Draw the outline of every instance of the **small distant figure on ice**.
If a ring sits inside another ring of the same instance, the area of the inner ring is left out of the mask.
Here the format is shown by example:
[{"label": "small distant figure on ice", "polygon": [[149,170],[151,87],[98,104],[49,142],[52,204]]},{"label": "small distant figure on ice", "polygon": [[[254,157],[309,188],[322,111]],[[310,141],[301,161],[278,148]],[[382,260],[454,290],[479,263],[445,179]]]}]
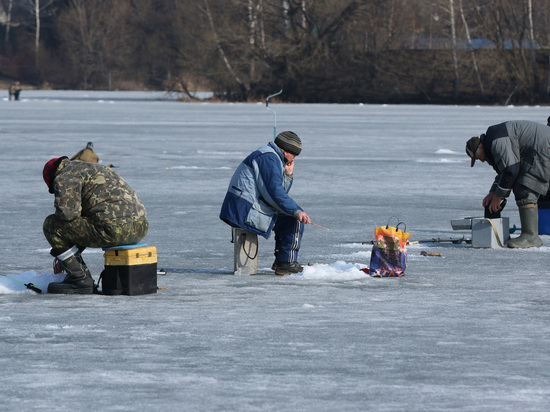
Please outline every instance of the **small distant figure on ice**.
[{"label": "small distant figure on ice", "polygon": [[22,89],[21,90],[20,82],[19,81],[12,83],[9,87],[8,92],[9,90],[9,100],[19,100],[20,93]]},{"label": "small distant figure on ice", "polygon": [[45,165],[43,171],[43,178],[51,194],[55,195],[55,213],[48,216],[43,223],[44,234],[51,247],[51,254],[54,258],[54,272],[59,273],[63,271],[68,274],[62,282],[53,282],[48,285],[48,293],[67,294],[94,294],[94,281],[88,268],[82,258],[81,253],[86,247],[103,248],[137,243],[147,234],[149,225],[146,210],[136,193],[112,168],[95,163],[78,160],[71,161],[67,156],[50,159]]},{"label": "small distant figure on ice", "polygon": [[482,205],[488,208],[492,214],[502,209],[502,201],[513,192],[519,211],[522,231],[521,236],[508,240],[508,248],[520,248],[539,247],[543,244],[538,234],[539,219],[538,210],[538,198],[548,192],[550,177],[550,128],[541,123],[521,120],[517,121],[509,121],[488,127],[486,132],[478,137],[473,137],[466,143],[466,152],[471,159],[471,168],[476,160],[485,161],[498,173],[488,194],[483,200]]},{"label": "small distant figure on ice", "polygon": [[293,170],[296,157],[301,153],[302,145],[300,138],[294,133],[290,131],[285,131],[277,135],[275,140],[251,153],[237,168],[230,182],[221,210],[220,219],[231,226],[268,238],[273,230],[275,231],[275,261],[272,267],[276,274],[283,275],[302,272],[302,267],[297,261],[305,224],[311,224],[310,218],[303,210],[288,194],[293,182]]}]

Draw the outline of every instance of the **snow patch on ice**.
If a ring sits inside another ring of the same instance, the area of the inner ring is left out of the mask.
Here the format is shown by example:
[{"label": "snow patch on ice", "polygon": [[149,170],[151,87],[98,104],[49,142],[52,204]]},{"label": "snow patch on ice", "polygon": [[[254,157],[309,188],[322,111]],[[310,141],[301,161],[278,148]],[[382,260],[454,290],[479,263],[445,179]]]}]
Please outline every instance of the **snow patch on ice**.
[{"label": "snow patch on ice", "polygon": [[467,160],[461,159],[455,159],[441,158],[439,159],[417,159],[416,162],[419,163],[462,163],[466,161]]},{"label": "snow patch on ice", "polygon": [[351,248],[356,249],[359,247],[364,247],[365,245],[361,242],[362,243],[356,242],[352,243],[346,243],[334,245],[337,247],[346,248]]},{"label": "snow patch on ice", "polygon": [[36,294],[37,293],[27,288],[25,285],[31,283],[37,288],[42,290],[42,293],[47,293],[47,287],[49,283],[62,281],[66,274],[54,274],[50,272],[46,272],[41,274],[37,274],[36,271],[32,270],[18,274],[0,275],[0,295],[22,293]]},{"label": "snow patch on ice", "polygon": [[244,152],[228,151],[211,151],[201,150],[197,150],[198,155],[199,154],[210,155],[227,155],[234,156],[236,155],[241,156],[245,154]]},{"label": "snow patch on ice", "polygon": [[435,150],[435,155],[456,155],[462,157],[458,159],[454,158],[449,158],[421,159],[417,159],[416,162],[419,163],[462,163],[467,160],[463,158],[461,153],[448,149],[442,149]]},{"label": "snow patch on ice", "polygon": [[448,149],[439,149],[434,153],[437,154],[459,154],[458,152]]},{"label": "snow patch on ice", "polygon": [[309,266],[305,266],[301,276],[307,279],[338,280],[338,281],[345,280],[351,280],[364,279],[371,276],[360,270],[368,266],[355,263],[347,263],[342,261],[338,261],[331,264],[316,264]]}]

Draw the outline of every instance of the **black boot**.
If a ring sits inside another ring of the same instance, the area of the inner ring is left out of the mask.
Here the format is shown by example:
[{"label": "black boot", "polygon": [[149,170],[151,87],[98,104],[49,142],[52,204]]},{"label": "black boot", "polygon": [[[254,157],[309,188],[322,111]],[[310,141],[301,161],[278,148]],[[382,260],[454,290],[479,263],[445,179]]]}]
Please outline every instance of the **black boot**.
[{"label": "black boot", "polygon": [[48,285],[48,293],[57,294],[94,294],[94,282],[90,272],[79,253],[76,246],[57,256],[64,270],[67,274],[63,282],[53,282]]},{"label": "black boot", "polygon": [[288,262],[274,261],[276,262],[272,265],[275,267],[275,274],[280,275],[287,275],[297,273],[299,273],[303,271],[303,266],[297,262]]}]

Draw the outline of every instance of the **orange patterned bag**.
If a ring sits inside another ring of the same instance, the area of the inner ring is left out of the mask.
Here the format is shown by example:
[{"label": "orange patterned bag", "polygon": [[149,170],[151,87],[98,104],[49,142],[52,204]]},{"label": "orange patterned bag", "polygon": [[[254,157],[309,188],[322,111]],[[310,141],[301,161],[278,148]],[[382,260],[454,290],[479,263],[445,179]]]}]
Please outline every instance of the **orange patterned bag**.
[{"label": "orange patterned bag", "polygon": [[411,234],[405,231],[403,231],[398,228],[404,222],[399,222],[394,228],[388,225],[375,228],[375,239],[370,261],[370,275],[374,277],[400,277],[405,275],[407,254],[406,245]]}]

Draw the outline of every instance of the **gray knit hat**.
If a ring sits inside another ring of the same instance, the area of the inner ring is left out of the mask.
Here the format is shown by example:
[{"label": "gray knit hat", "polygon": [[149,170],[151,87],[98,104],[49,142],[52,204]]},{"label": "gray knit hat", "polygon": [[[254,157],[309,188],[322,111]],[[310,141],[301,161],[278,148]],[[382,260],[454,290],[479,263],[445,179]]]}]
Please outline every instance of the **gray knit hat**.
[{"label": "gray knit hat", "polygon": [[302,144],[300,139],[294,132],[290,131],[285,131],[278,134],[274,141],[277,146],[284,151],[288,152],[296,156],[300,155],[302,148]]}]

